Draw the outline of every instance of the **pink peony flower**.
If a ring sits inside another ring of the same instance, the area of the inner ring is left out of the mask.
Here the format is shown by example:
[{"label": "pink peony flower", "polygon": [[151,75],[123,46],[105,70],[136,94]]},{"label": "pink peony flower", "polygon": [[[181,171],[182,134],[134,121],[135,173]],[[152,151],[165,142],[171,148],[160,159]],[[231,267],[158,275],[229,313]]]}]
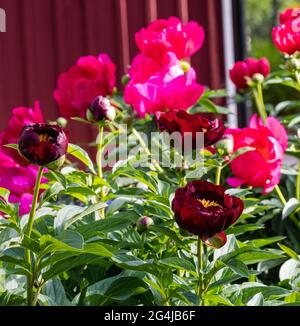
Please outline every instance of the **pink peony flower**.
[{"label": "pink peony flower", "polygon": [[[288,136],[286,130],[279,120],[278,120],[274,117],[268,117],[266,122],[266,126],[269,130],[273,137],[277,139],[282,148],[282,149],[284,153],[288,146]],[[249,126],[250,128],[259,129],[264,126],[264,125],[261,118],[259,118],[257,114],[255,114],[251,117]]]},{"label": "pink peony flower", "polygon": [[195,22],[190,22],[184,25],[179,18],[171,17],[168,20],[164,19],[157,20],[153,22],[146,28],[142,28],[135,36],[137,45],[141,53],[160,63],[167,52],[174,52],[178,59],[182,59],[186,57],[190,57],[200,49],[204,40],[204,29]]},{"label": "pink peony flower", "polygon": [[232,135],[234,142],[234,151],[236,151],[240,148],[245,147],[251,147],[255,149],[253,151],[249,151],[239,156],[230,164],[234,177],[228,178],[227,181],[231,186],[236,187],[240,186],[243,184],[258,188],[263,188],[263,193],[268,193],[273,190],[276,185],[280,182],[280,173],[284,152],[283,147],[275,137],[273,133],[267,127],[263,126],[252,118],[252,127],[255,123],[255,128],[233,129],[227,129],[226,134]]},{"label": "pink peony flower", "polygon": [[44,122],[44,119],[38,101],[36,101],[33,108],[19,107],[12,109],[12,115],[5,130],[0,134],[0,147],[4,153],[11,157],[15,162],[21,165],[27,165],[30,163],[22,157],[16,150],[8,148],[4,145],[11,144],[17,144],[22,130],[24,126],[29,124],[36,123],[40,123]]},{"label": "pink peony flower", "polygon": [[80,57],[76,65],[70,68],[68,72],[61,74],[58,80],[58,89],[55,90],[54,97],[58,104],[62,116],[68,119],[72,117],[80,117],[85,118],[87,109],[94,98],[100,95],[105,96],[112,94],[116,81],[116,66],[111,61],[108,55],[104,54],[100,54],[98,58],[93,56]]},{"label": "pink peony flower", "polygon": [[239,61],[235,63],[233,67],[230,71],[230,76],[232,81],[236,86],[239,89],[246,89],[248,86],[246,77],[252,78],[257,73],[261,74],[265,77],[269,75],[270,71],[270,66],[269,62],[267,58],[262,58],[258,60],[254,58],[248,58],[243,61]]},{"label": "pink peony flower", "polygon": [[299,17],[300,17],[300,8],[287,8],[285,11],[280,14],[280,24],[284,24]]},{"label": "pink peony flower", "polygon": [[290,20],[286,21],[285,23],[280,25],[273,28],[272,33],[273,42],[276,47],[282,52],[291,55],[298,51],[300,51],[300,17],[297,18],[292,20]]},{"label": "pink peony flower", "polygon": [[181,109],[186,110],[197,102],[204,91],[204,87],[196,82],[196,72],[191,68],[185,73],[174,53],[168,52],[165,56],[162,65],[143,55],[137,55],[133,61],[129,71],[130,81],[126,87],[124,97],[126,103],[132,105],[140,117],[145,117],[146,113],[153,114],[158,111],[177,110]]},{"label": "pink peony flower", "polygon": [[[19,215],[21,216],[26,214],[30,212],[32,200],[38,169],[38,167],[32,166],[23,167],[16,165],[14,167],[12,163],[12,166],[5,169],[5,173],[0,176],[0,187],[6,188],[10,191],[9,202],[14,204],[19,202]],[[46,183],[47,179],[43,177],[42,179],[42,183]]]}]

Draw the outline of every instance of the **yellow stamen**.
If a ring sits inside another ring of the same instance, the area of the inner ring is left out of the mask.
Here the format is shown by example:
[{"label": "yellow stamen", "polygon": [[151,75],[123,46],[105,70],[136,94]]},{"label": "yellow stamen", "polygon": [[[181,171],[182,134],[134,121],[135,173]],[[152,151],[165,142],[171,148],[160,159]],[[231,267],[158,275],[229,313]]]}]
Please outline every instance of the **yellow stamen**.
[{"label": "yellow stamen", "polygon": [[46,134],[41,134],[38,136],[40,140],[40,142],[47,142],[48,141],[50,137]]},{"label": "yellow stamen", "polygon": [[205,199],[198,199],[198,201],[202,203],[202,204],[205,208],[212,207],[222,207],[221,205],[214,201],[210,201]]},{"label": "yellow stamen", "polygon": [[202,132],[205,133],[208,131],[206,128],[202,128]]}]

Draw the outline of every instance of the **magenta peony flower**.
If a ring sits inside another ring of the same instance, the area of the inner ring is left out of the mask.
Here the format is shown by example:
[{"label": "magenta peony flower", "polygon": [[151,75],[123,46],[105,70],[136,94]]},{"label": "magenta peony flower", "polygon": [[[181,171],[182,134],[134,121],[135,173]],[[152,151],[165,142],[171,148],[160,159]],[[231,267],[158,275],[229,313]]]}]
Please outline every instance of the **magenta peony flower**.
[{"label": "magenta peony flower", "polygon": [[182,59],[186,57],[190,57],[200,49],[204,40],[204,29],[195,22],[190,22],[184,25],[179,18],[171,17],[168,20],[164,19],[157,20],[153,22],[146,28],[141,29],[136,35],[136,42],[141,53],[160,63],[167,52],[174,52],[178,59]]},{"label": "magenta peony flower", "polygon": [[285,11],[280,14],[280,24],[284,24],[299,17],[300,17],[300,8],[287,8]]},{"label": "magenta peony flower", "polygon": [[54,93],[54,97],[58,104],[62,116],[68,119],[72,117],[86,117],[86,110],[95,97],[100,95],[105,96],[112,94],[116,81],[116,66],[111,61],[108,55],[104,54],[100,54],[98,58],[93,56],[80,57],[76,65],[70,68],[68,72],[61,74],[58,80],[58,88]]},{"label": "magenta peony flower", "polygon": [[[6,188],[10,191],[9,202],[14,204],[19,202],[19,215],[21,216],[29,213],[31,206],[32,199],[36,180],[38,168],[34,166],[21,167],[15,163],[11,163],[11,167],[6,167],[3,171],[1,168],[0,182],[0,187]],[[47,179],[43,177],[42,179],[42,183],[46,183]],[[0,151],[0,158],[2,158],[2,154]],[[3,163],[1,159],[1,167]],[[43,191],[41,189],[40,195]]]},{"label": "magenta peony flower", "polygon": [[204,87],[196,82],[196,72],[191,68],[185,73],[182,68],[174,53],[168,52],[164,58],[162,66],[151,59],[143,55],[137,55],[133,61],[129,71],[130,81],[126,86],[124,96],[125,102],[133,106],[138,115],[143,118],[147,114],[153,114],[158,111],[177,110],[181,109],[186,110],[197,102],[204,91]]},{"label": "magenta peony flower", "polygon": [[[266,126],[269,130],[274,138],[276,138],[281,146],[284,153],[288,146],[288,136],[286,130],[279,120],[278,120],[274,117],[268,117],[266,122]],[[249,126],[250,128],[259,129],[259,128],[264,126],[264,125],[261,118],[259,118],[257,114],[255,114],[251,117]]]},{"label": "magenta peony flower", "polygon": [[285,21],[285,18],[282,20],[286,22],[280,25],[273,28],[272,33],[273,42],[276,47],[282,52],[291,55],[300,50],[300,21],[299,16],[298,18]]},{"label": "magenta peony flower", "polygon": [[33,108],[19,107],[12,109],[12,115],[5,130],[0,134],[0,145],[2,151],[13,159],[17,163],[21,165],[27,165],[30,163],[22,157],[16,150],[5,147],[5,145],[10,144],[17,144],[22,130],[24,126],[29,124],[36,123],[40,123],[44,122],[44,119],[38,101],[36,101]]},{"label": "magenta peony flower", "polygon": [[248,58],[243,61],[239,61],[235,63],[233,67],[230,71],[230,77],[232,81],[236,86],[239,89],[244,89],[248,88],[247,80],[246,77],[252,78],[255,74],[259,73],[265,77],[269,75],[270,71],[270,66],[269,62],[267,58],[262,58],[258,60],[254,58]]},{"label": "magenta peony flower", "polygon": [[[243,184],[258,188],[263,188],[263,193],[268,193],[273,190],[276,185],[280,182],[280,171],[284,154],[283,147],[268,128],[259,124],[261,123],[256,123],[255,128],[233,129],[227,129],[226,134],[232,135],[234,142],[234,151],[236,151],[240,148],[245,147],[251,147],[255,149],[253,151],[249,151],[239,156],[233,160],[230,166],[235,177],[228,178],[227,181],[231,186],[236,187],[240,186]],[[254,121],[252,117],[252,126],[254,125]]]}]

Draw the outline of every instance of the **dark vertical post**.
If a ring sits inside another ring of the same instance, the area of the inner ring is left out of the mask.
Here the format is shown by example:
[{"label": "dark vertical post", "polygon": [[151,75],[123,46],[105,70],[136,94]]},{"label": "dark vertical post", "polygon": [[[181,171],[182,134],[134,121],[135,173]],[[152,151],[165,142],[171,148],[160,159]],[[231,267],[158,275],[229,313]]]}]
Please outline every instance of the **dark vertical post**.
[{"label": "dark vertical post", "polygon": [[[245,59],[247,55],[246,39],[247,39],[245,26],[246,22],[245,15],[245,4],[244,0],[232,0],[233,16],[233,21],[235,49],[235,57],[236,61]],[[251,109],[247,103],[239,103],[238,106],[238,115],[239,127],[243,127],[247,126],[251,113]]]}]

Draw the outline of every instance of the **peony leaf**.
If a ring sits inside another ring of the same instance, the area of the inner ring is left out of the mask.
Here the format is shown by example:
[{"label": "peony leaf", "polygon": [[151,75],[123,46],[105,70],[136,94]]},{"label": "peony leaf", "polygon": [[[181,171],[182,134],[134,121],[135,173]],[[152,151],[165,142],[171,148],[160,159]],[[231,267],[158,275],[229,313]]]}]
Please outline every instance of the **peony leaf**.
[{"label": "peony leaf", "polygon": [[282,219],[284,219],[293,213],[300,205],[299,201],[295,198],[290,198],[284,207],[282,213]]},{"label": "peony leaf", "polygon": [[74,144],[69,144],[68,147],[68,151],[67,149],[68,154],[69,154],[77,158],[78,159],[89,168],[92,173],[96,175],[96,171],[95,171],[93,163],[88,154],[85,150],[78,146]]}]

